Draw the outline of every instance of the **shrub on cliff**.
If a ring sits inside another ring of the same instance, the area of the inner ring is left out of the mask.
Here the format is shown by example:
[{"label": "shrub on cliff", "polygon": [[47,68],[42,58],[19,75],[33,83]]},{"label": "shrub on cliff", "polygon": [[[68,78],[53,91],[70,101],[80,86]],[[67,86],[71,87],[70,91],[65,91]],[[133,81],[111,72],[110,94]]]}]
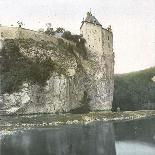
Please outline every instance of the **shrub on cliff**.
[{"label": "shrub on cliff", "polygon": [[47,31],[46,29],[45,34],[49,35],[50,36],[55,35],[55,32],[53,28],[47,28]]},{"label": "shrub on cliff", "polygon": [[62,71],[57,63],[50,60],[52,59],[48,58],[45,58],[47,59],[42,61],[39,59],[33,61],[29,59],[20,53],[20,50],[17,41],[7,39],[7,40],[4,41],[4,46],[1,51],[0,56],[1,54],[1,62],[2,60],[1,67],[1,89],[2,93],[11,93],[15,91],[18,91],[23,82],[27,82],[36,83],[42,85],[44,85],[48,79],[49,79],[52,72],[58,70],[58,72],[61,72]]},{"label": "shrub on cliff", "polygon": [[54,32],[58,33],[62,33],[66,30],[63,28],[59,27],[55,29],[57,30]]},{"label": "shrub on cliff", "polygon": [[62,38],[64,38],[68,40],[72,41],[76,43],[80,42],[81,36],[79,35],[72,35],[70,31],[66,31],[62,34]]},{"label": "shrub on cliff", "polygon": [[76,50],[85,60],[87,57],[87,51],[85,46],[85,42],[86,42],[84,38],[83,38],[79,35],[72,35],[70,31],[65,31],[62,36],[64,38],[70,41],[74,41],[72,42],[76,43]]}]

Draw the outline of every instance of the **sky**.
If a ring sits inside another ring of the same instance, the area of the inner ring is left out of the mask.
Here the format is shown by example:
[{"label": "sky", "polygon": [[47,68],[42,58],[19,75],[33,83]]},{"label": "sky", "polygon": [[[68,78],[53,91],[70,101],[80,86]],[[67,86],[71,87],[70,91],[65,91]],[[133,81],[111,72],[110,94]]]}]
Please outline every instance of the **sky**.
[{"label": "sky", "polygon": [[155,65],[155,0],[0,0],[0,24],[6,26],[12,25],[17,26],[17,21],[21,21],[24,23],[24,27],[36,30],[40,28],[45,28],[46,23],[51,23],[53,28],[59,27],[63,27],[68,30],[75,34],[79,34],[79,31],[82,19],[85,17],[87,12],[91,10],[92,14],[96,16],[99,21],[105,28],[111,25],[113,30],[114,40],[115,64],[115,73],[124,73],[141,70],[148,68]]}]

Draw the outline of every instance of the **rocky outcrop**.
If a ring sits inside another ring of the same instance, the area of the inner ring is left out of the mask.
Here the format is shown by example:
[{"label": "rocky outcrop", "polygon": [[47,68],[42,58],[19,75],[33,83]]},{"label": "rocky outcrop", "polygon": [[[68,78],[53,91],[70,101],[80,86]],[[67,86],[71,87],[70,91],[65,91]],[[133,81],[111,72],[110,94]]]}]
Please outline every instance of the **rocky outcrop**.
[{"label": "rocky outcrop", "polygon": [[[38,42],[31,39],[21,40],[16,39],[11,41],[11,46],[10,46],[10,41],[6,40],[3,44],[4,46],[1,53],[2,60],[4,57],[4,63],[6,60],[5,58],[9,58],[12,62],[14,61],[15,65],[18,60],[18,64],[21,63],[24,67],[22,71],[17,70],[15,68],[8,70],[4,70],[5,67],[2,63],[2,68],[1,75],[2,85],[1,89],[4,89],[1,94],[0,107],[1,110],[6,110],[7,113],[25,114],[36,113],[62,113],[71,111],[87,105],[87,110],[110,110],[111,108],[113,87],[113,80],[107,77],[106,67],[104,57],[101,58],[91,52],[87,51],[87,58],[84,59],[77,51],[77,47],[71,44],[67,45],[62,40],[56,44],[49,42],[42,41]],[[11,88],[12,91],[9,92],[3,88],[5,85],[5,83],[10,80],[3,78],[6,76],[7,78],[8,72],[14,72],[14,69],[17,71],[16,75],[8,74],[12,76],[16,76],[20,78],[17,89],[13,89],[16,85]],[[9,54],[15,52],[13,51],[19,49],[18,53],[12,55],[8,57]],[[12,48],[12,44],[18,45],[19,48]],[[17,76],[24,72],[25,77],[21,76]],[[48,64],[44,62],[50,62],[51,67],[48,66]],[[36,63],[40,66],[36,68]],[[17,59],[13,57],[18,56]],[[24,61],[27,62],[23,64]],[[33,78],[31,77],[33,74]]]},{"label": "rocky outcrop", "polygon": [[35,85],[31,85],[27,83],[24,83],[21,90],[17,92],[10,94],[5,93],[3,96],[3,100],[5,108],[9,109],[8,112],[15,112],[10,109],[15,110],[19,113],[27,113],[25,114],[32,113],[53,113],[60,112],[60,113],[69,111],[72,109],[77,108],[83,103],[81,103],[83,95],[84,86],[81,84],[75,85],[72,78],[67,78],[63,75],[58,75],[58,74],[54,72],[51,76],[47,83],[43,88],[43,86]]}]

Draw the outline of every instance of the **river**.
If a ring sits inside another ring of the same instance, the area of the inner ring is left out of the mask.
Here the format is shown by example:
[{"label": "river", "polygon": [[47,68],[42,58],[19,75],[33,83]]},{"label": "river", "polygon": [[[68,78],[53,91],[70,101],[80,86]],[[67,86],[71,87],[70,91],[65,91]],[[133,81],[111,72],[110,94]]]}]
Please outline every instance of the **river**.
[{"label": "river", "polygon": [[59,127],[47,128],[41,128],[18,131],[12,134],[0,135],[0,155],[155,155],[155,118],[151,119],[147,119],[130,121],[106,122],[95,122],[85,125],[68,125]]}]

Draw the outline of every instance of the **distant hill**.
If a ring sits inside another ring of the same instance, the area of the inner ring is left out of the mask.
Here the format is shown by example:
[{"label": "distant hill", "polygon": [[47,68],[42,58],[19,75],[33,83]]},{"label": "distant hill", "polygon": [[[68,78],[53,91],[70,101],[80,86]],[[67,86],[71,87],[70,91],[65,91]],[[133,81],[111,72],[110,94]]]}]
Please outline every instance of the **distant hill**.
[{"label": "distant hill", "polygon": [[134,110],[151,109],[155,109],[155,82],[153,77],[155,76],[155,67],[153,67],[148,69],[136,72],[129,73],[125,74],[115,75],[115,83],[114,88],[115,86],[114,95],[113,106],[113,110],[116,110],[118,106],[122,110]]}]

